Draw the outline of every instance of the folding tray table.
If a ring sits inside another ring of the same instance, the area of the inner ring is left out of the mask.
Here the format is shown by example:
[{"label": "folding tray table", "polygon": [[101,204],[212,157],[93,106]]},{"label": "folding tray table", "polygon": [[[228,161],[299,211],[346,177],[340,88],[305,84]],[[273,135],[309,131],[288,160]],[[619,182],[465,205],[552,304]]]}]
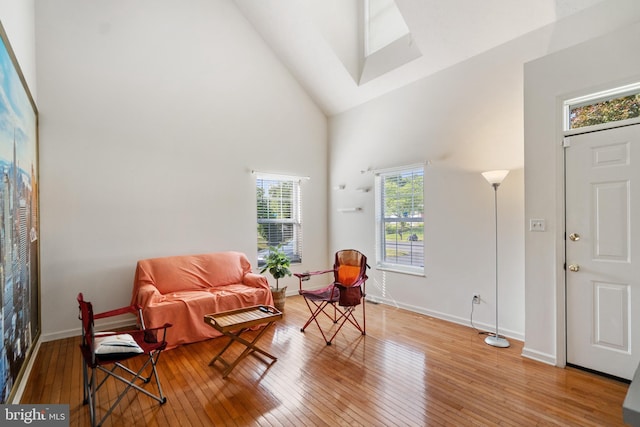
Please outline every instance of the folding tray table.
[{"label": "folding tray table", "polygon": [[[209,366],[213,365],[216,361],[220,361],[225,367],[222,378],[226,378],[239,362],[248,355],[252,354],[270,366],[277,361],[277,357],[274,356],[257,346],[257,343],[267,330],[275,321],[280,320],[283,316],[281,312],[272,306],[254,306],[212,314],[204,315],[204,321],[226,336],[230,338],[229,342],[225,346],[210,362]],[[221,357],[234,342],[241,343],[246,347],[242,353],[234,360],[230,362]],[[239,335],[253,327],[262,324],[266,324],[250,343]],[[255,355],[255,351],[271,359],[271,363]]]}]

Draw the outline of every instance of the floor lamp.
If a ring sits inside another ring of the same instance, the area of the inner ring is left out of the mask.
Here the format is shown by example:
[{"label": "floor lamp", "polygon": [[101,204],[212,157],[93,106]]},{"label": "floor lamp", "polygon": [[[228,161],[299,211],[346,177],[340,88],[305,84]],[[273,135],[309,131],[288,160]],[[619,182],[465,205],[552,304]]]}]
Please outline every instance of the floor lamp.
[{"label": "floor lamp", "polygon": [[495,334],[490,334],[484,341],[491,346],[505,348],[511,346],[508,340],[499,336],[498,325],[498,231],[497,196],[497,189],[509,172],[509,170],[495,170],[482,173],[483,177],[490,183],[494,190],[494,206],[495,228],[495,308],[496,312],[495,327]]}]

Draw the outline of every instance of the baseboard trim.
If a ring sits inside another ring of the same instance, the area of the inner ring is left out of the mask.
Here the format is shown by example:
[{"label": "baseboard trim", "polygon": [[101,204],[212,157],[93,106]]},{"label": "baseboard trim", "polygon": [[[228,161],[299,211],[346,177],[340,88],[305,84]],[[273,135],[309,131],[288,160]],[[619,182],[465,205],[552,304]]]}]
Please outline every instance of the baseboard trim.
[{"label": "baseboard trim", "polygon": [[525,346],[522,352],[522,356],[530,359],[554,366],[558,366],[556,357],[550,354],[540,352],[535,350],[529,349]]},{"label": "baseboard trim", "polygon": [[[400,303],[397,301],[382,297],[376,296],[367,296],[367,301],[374,303],[381,303],[432,317],[469,327],[471,328],[470,320],[468,318],[464,318],[426,309],[408,304]],[[507,337],[524,342],[524,335],[518,332],[506,329],[500,328],[499,333]],[[490,332],[493,330],[495,333],[495,326],[486,324],[481,322],[473,322],[476,329]]]},{"label": "baseboard trim", "polygon": [[[81,327],[40,335],[42,342],[47,342],[79,336],[81,335]],[[108,322],[96,323],[96,330],[102,331],[122,329],[123,328],[130,328],[135,326],[135,322],[130,319],[123,319],[121,320]]]}]

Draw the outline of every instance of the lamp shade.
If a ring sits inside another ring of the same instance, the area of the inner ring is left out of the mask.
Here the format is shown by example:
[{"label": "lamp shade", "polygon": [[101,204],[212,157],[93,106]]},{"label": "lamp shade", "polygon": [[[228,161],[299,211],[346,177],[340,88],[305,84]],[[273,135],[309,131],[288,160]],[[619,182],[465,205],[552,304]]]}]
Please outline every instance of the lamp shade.
[{"label": "lamp shade", "polygon": [[491,171],[483,172],[482,174],[485,179],[492,185],[501,184],[501,183],[507,175],[509,172],[509,170],[493,170],[495,171]]}]

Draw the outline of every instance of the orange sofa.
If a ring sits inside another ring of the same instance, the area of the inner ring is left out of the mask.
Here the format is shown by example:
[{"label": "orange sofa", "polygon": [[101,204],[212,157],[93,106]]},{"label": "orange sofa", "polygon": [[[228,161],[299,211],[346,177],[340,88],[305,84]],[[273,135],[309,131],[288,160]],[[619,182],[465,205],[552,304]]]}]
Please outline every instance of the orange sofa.
[{"label": "orange sofa", "polygon": [[211,254],[176,256],[141,260],[137,263],[132,296],[132,303],[142,306],[146,327],[161,326],[168,322],[174,325],[167,330],[168,349],[182,344],[200,341],[222,335],[203,321],[203,315],[255,305],[273,305],[273,299],[267,279],[263,276],[251,272],[251,264],[242,252],[220,252]]}]

